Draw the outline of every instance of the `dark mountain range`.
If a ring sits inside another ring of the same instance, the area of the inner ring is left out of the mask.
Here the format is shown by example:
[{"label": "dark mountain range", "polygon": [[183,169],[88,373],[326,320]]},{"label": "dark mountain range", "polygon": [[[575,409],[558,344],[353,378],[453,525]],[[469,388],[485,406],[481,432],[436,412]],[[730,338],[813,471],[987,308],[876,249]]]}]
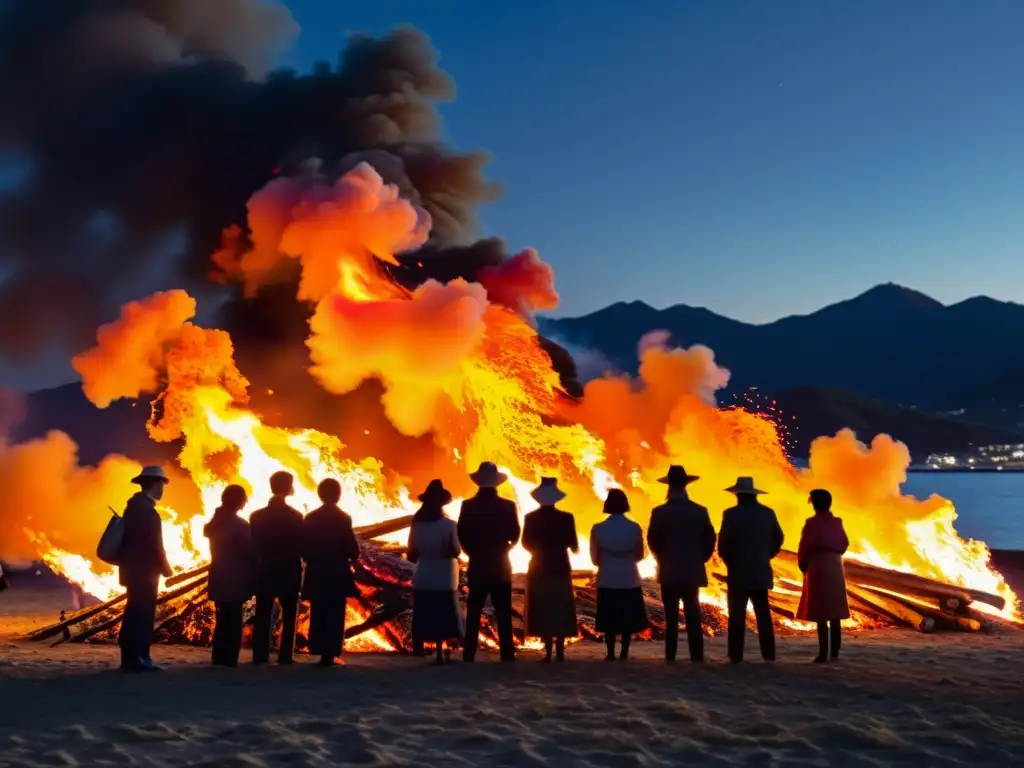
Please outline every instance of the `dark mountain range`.
[{"label": "dark mountain range", "polygon": [[678,305],[659,311],[641,302],[618,303],[581,318],[541,319],[540,330],[558,341],[598,351],[624,370],[636,370],[636,343],[643,334],[653,329],[666,329],[680,345],[702,343],[712,347],[719,362],[732,371],[731,391],[735,393],[755,387],[766,393],[801,387],[841,389],[893,404],[948,411],[960,408],[957,398],[971,397],[990,382],[1000,398],[1007,395],[1007,387],[996,384],[1015,371],[1024,380],[1024,346],[1018,342],[1024,332],[1024,306],[980,296],[947,306],[916,291],[889,283],[808,315],[790,316],[761,326],[737,321],[702,308]]}]

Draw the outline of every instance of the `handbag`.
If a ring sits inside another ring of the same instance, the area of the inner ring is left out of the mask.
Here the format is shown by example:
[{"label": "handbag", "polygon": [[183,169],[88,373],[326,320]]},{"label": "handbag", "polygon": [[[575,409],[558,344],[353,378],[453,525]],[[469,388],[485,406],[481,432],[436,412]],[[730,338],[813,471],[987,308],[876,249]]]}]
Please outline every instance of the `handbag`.
[{"label": "handbag", "polygon": [[113,565],[118,565],[119,557],[124,535],[124,525],[123,518],[116,513],[112,508],[108,507],[113,514],[101,536],[96,551],[97,557],[104,562]]}]

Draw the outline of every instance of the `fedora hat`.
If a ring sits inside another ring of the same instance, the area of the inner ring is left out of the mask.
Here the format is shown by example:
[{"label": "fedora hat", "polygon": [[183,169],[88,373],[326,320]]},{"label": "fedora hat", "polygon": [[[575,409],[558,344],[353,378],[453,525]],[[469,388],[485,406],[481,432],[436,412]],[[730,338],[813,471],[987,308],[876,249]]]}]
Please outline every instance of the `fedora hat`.
[{"label": "fedora hat", "polygon": [[493,488],[502,484],[508,479],[506,474],[500,472],[495,464],[491,462],[482,462],[476,472],[470,474],[471,480],[478,486],[482,488]]},{"label": "fedora hat", "polygon": [[550,506],[565,498],[566,494],[557,486],[557,478],[553,477],[545,477],[541,479],[540,483],[530,494],[537,502],[543,506]]},{"label": "fedora hat", "polygon": [[737,477],[736,483],[731,487],[724,490],[739,495],[758,495],[766,493],[755,486],[753,478],[748,476]]},{"label": "fedora hat", "polygon": [[433,479],[429,483],[424,491],[418,496],[418,500],[426,504],[433,503],[443,507],[452,501],[453,497],[451,493],[444,487],[441,479]]},{"label": "fedora hat", "polygon": [[150,465],[142,468],[141,472],[131,480],[132,483],[141,485],[145,480],[158,480],[167,483],[171,481],[166,474],[162,466],[158,465]]},{"label": "fedora hat", "polygon": [[683,467],[679,465],[672,465],[665,476],[659,479],[660,483],[673,486],[687,485],[699,479],[699,476],[689,475]]}]

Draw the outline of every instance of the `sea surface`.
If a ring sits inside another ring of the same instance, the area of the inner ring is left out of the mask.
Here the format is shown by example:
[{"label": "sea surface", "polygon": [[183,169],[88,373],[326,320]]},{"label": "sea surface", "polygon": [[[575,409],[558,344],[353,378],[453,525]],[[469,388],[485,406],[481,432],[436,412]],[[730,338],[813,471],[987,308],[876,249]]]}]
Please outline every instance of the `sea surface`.
[{"label": "sea surface", "polygon": [[1005,549],[1024,550],[1024,472],[1000,473],[982,473],[917,472],[909,474],[903,492],[923,499],[934,493],[952,501],[957,511],[956,528],[962,537],[982,540],[992,549]]}]

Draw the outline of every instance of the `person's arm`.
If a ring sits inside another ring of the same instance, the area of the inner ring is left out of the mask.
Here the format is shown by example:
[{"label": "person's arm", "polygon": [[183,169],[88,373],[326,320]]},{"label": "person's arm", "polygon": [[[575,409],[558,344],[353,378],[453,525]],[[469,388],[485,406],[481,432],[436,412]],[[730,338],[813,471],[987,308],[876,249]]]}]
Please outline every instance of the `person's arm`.
[{"label": "person's arm", "polygon": [[809,521],[803,525],[797,552],[798,568],[805,573],[808,569],[808,558],[811,550],[809,528]]},{"label": "person's arm", "polygon": [[634,555],[636,562],[642,561],[646,556],[646,550],[644,542],[644,536],[642,527],[638,524],[636,524],[635,544]]},{"label": "person's arm", "polygon": [[510,548],[514,547],[519,541],[521,534],[521,526],[518,514],[518,510],[516,505],[512,503],[510,508],[509,517],[509,536],[508,540]]},{"label": "person's arm", "polygon": [[844,526],[841,520],[838,520],[839,536],[839,542],[840,548],[839,553],[840,555],[845,554],[849,547],[849,539]]},{"label": "person's arm", "polygon": [[731,560],[732,550],[733,527],[732,518],[732,510],[726,510],[723,514],[722,525],[718,537],[717,547],[721,559],[727,566]]},{"label": "person's arm", "polygon": [[540,543],[536,531],[537,527],[536,522],[536,518],[528,514],[523,526],[522,537],[522,544],[524,549],[532,554],[536,551]]},{"label": "person's arm", "polygon": [[416,534],[417,526],[414,522],[410,528],[407,546],[406,559],[410,562],[417,563],[419,558],[419,552],[417,547]]},{"label": "person's arm", "polygon": [[568,550],[574,554],[579,554],[579,545],[577,532],[574,515],[568,514],[567,522],[568,534]]},{"label": "person's arm", "polygon": [[784,543],[784,532],[773,509],[771,514],[772,516],[773,531],[772,546],[772,558],[778,555],[782,548]]},{"label": "person's arm", "polygon": [[351,519],[347,514],[344,519],[345,523],[343,534],[343,546],[346,557],[352,562],[356,561],[360,555],[360,549],[358,541],[355,536]]},{"label": "person's arm", "polygon": [[449,526],[450,532],[449,551],[449,555],[452,559],[456,559],[461,555],[462,551],[461,544],[458,535],[457,527],[453,524]]},{"label": "person's arm", "polygon": [[162,521],[154,506],[153,513],[153,517],[155,521],[153,536],[154,545],[160,572],[163,577],[167,578],[171,576],[173,572],[171,565],[169,563],[163,543],[162,528]]},{"label": "person's arm", "polygon": [[457,535],[463,549],[470,558],[474,557],[472,551],[475,546],[473,539],[466,507],[466,502],[463,502],[460,508],[460,512],[456,527]]},{"label": "person's arm", "polygon": [[664,518],[657,509],[652,512],[652,514],[647,533],[647,543],[650,550],[656,558],[660,558],[663,551],[664,536],[663,525]]},{"label": "person's arm", "polygon": [[591,560],[594,566],[600,568],[600,548],[598,544],[596,533],[596,524],[591,530],[590,538],[589,541],[590,555]]},{"label": "person's arm", "polygon": [[701,525],[702,527],[701,535],[702,553],[705,563],[709,561],[715,552],[716,540],[716,533],[710,519],[708,511],[704,508]]}]

